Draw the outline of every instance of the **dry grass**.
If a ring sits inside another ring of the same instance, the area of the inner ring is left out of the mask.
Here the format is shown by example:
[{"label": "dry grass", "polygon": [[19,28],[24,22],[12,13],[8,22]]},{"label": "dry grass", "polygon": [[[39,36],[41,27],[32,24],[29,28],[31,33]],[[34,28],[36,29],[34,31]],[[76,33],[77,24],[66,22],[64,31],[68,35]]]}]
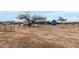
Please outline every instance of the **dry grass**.
[{"label": "dry grass", "polygon": [[[7,32],[6,34],[0,31],[0,47],[5,48],[7,47],[12,48],[79,48],[79,25],[58,25],[54,26],[48,25],[41,25],[29,27],[27,26],[20,26],[20,27],[16,25],[15,31],[16,30],[15,32]],[[2,28],[1,25],[0,27]]]}]

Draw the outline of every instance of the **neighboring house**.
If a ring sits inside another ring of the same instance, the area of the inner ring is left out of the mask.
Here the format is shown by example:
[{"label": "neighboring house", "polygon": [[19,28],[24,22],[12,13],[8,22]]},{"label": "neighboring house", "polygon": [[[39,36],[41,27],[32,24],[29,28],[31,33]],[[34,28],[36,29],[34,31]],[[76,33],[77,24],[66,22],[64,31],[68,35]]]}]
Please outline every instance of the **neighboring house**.
[{"label": "neighboring house", "polygon": [[46,18],[44,17],[33,17],[32,20],[33,18],[32,23],[33,24],[45,24],[45,22]]},{"label": "neighboring house", "polygon": [[[39,24],[37,25],[42,24],[49,24],[56,25],[56,21],[54,19],[52,22],[48,21],[46,21],[46,18],[41,17],[38,17],[30,19],[30,23],[32,23],[32,25]],[[28,20],[24,19],[23,20],[23,24],[25,25],[29,24]]]},{"label": "neighboring house", "polygon": [[32,24],[51,24],[51,22],[47,21],[42,20],[44,21],[42,21],[38,20],[36,21],[32,21]]}]

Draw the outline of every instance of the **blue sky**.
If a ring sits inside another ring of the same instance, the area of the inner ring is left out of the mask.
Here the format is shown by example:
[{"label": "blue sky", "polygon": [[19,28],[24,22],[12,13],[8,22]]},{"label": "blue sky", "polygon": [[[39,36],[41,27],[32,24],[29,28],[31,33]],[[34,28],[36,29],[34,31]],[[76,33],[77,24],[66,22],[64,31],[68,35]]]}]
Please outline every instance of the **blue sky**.
[{"label": "blue sky", "polygon": [[70,21],[68,22],[73,21],[79,21],[79,11],[34,11],[32,12],[33,11],[29,12],[25,11],[27,12],[19,11],[0,11],[0,21],[20,21],[16,18],[19,14],[23,14],[28,13],[31,15],[35,15],[35,14],[39,16],[42,16],[47,17],[47,20],[52,21],[50,20],[57,19],[55,20],[59,19],[57,18],[61,16],[68,19],[67,21]]}]

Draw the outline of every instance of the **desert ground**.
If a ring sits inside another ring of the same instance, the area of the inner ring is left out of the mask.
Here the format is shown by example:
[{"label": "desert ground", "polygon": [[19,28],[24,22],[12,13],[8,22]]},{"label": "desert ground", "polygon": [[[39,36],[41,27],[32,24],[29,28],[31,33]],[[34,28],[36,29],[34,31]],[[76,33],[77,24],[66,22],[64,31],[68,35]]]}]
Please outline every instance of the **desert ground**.
[{"label": "desert ground", "polygon": [[[34,25],[30,27],[21,25],[22,26],[15,25],[15,31],[13,32],[6,32],[1,30],[2,28],[4,31],[5,26],[0,26],[0,44],[0,48],[79,48],[79,25],[77,24],[74,25],[70,24],[66,25],[64,24],[60,24],[55,26],[53,25]],[[8,27],[10,26],[7,26],[8,30],[9,28]]]}]

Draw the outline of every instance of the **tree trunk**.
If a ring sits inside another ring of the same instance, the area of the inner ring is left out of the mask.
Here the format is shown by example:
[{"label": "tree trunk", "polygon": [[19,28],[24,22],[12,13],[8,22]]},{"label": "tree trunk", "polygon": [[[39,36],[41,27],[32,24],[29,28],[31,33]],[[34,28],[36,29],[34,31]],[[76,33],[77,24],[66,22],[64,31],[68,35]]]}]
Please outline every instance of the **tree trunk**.
[{"label": "tree trunk", "polygon": [[29,19],[27,19],[28,23],[29,23],[28,25],[30,28],[32,24],[31,23]]}]

